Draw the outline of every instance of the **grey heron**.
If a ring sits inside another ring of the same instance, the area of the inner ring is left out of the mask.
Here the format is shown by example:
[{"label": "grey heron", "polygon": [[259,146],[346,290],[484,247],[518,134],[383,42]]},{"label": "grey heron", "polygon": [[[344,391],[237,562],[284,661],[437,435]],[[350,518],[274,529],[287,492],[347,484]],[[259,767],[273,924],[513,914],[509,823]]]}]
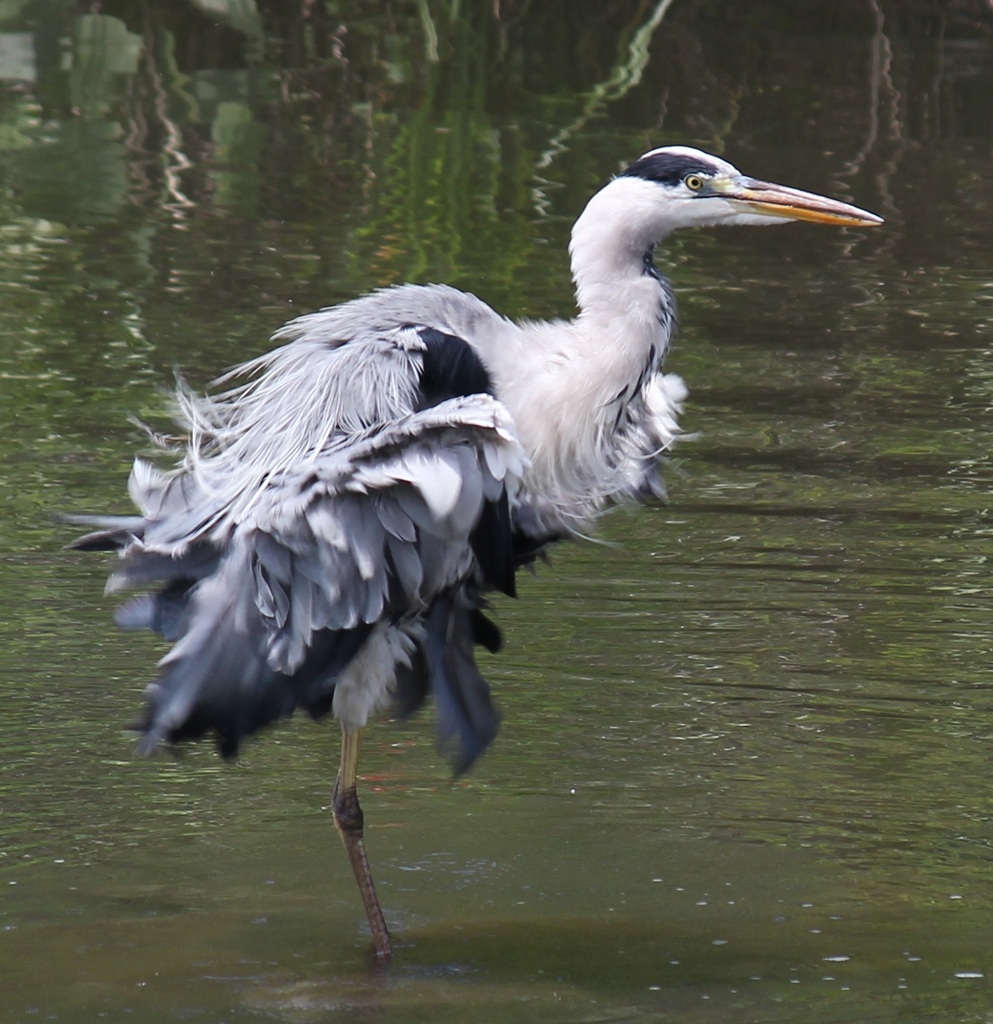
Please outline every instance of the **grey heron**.
[{"label": "grey heron", "polygon": [[298,318],[275,333],[279,347],[228,372],[210,397],[177,392],[186,441],[180,464],[166,473],[136,459],[128,488],[139,515],[67,517],[94,530],[74,543],[79,550],[115,550],[122,559],[107,588],[152,587],[118,609],[120,627],[153,629],[170,642],[138,726],[140,752],[213,733],[222,756],[233,756],[246,736],[301,707],[316,719],[334,713],[343,737],[332,811],[357,881],[378,957],[389,957],[393,947],[366,857],[357,782],[360,737],[371,715],[394,699],[408,713],[433,696],[441,740],[463,772],[497,734],[498,715],[473,655],[476,644],[496,651],[501,634],[485,613],[487,592],[515,593],[515,573],[556,541],[584,532],[610,504],[662,494],[659,458],[677,437],[684,383],[660,370],[677,321],[673,291],[654,265],[655,246],[677,227],[731,224],[769,225],[794,220],[865,227],[882,219],[843,202],[746,177],[731,164],[693,148],[670,145],[644,154],[594,194],[572,230],[570,256],[579,313],[570,321],[512,322],[474,296],[440,284],[395,286]]}]

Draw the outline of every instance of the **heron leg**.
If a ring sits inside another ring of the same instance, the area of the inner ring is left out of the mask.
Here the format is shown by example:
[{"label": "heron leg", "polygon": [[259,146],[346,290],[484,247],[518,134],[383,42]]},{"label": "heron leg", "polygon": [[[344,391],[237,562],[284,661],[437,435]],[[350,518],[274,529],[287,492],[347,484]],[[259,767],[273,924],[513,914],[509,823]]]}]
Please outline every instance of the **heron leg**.
[{"label": "heron leg", "polygon": [[357,795],[357,769],[362,729],[351,731],[343,727],[340,767],[334,788],[332,801],[335,826],[342,839],[349,858],[371,929],[376,956],[386,960],[392,956],[391,939],[376,892],[363,840],[363,814]]}]

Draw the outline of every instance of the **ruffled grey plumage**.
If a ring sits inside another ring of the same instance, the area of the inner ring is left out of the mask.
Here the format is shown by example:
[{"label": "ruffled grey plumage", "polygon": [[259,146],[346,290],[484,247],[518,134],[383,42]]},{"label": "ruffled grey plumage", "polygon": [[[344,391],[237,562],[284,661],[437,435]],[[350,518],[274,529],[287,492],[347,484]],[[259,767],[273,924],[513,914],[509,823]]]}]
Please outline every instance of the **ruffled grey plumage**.
[{"label": "ruffled grey plumage", "polygon": [[[576,321],[512,323],[474,296],[443,286],[400,286],[298,318],[276,333],[277,348],[228,372],[209,397],[178,390],[179,415],[188,440],[178,467],[166,473],[136,460],[128,489],[142,516],[99,520],[80,547],[117,549],[123,558],[107,590],[159,585],[159,592],[135,597],[118,612],[119,625],[155,629],[174,643],[150,689],[142,748],[214,731],[225,754],[264,723],[302,707],[317,716],[333,710],[347,729],[357,729],[400,688],[407,707],[435,691],[458,764],[466,766],[491,740],[497,718],[471,649],[494,633],[482,612],[482,595],[489,587],[513,592],[514,572],[557,538],[587,531],[608,504],[662,493],[658,457],[675,439],[683,382],[658,372],[676,322],[672,291],[640,252],[631,267],[579,221],[574,235],[573,261],[582,310]],[[619,312],[615,297],[623,286],[627,297]]]}]

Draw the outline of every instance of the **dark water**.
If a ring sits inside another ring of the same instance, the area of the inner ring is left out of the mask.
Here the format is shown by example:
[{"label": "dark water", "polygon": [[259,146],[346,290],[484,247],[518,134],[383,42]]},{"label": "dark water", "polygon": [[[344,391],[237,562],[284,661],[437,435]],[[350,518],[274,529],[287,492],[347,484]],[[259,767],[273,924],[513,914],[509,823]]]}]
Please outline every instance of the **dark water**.
[{"label": "dark water", "polygon": [[[3,725],[0,732],[0,1020],[49,1020],[896,1022],[993,1021],[993,813],[990,565],[993,417],[993,13],[984,2],[751,3],[392,4],[104,3],[96,13],[54,0],[0,6],[0,514]],[[141,436],[128,415],[166,427],[164,394],[178,365],[196,383],[265,346],[267,334],[290,316],[396,280],[449,280],[514,315],[570,312],[565,244],[572,218],[601,180],[646,148],[671,141],[701,145],[756,175],[851,199],[888,219],[872,233],[803,226],[690,234],[673,239],[662,260],[680,292],[683,327],[670,364],[691,386],[684,443],[669,469],[671,504],[610,516],[599,544],[574,544],[499,611],[508,650],[486,665],[505,715],[501,737],[470,779],[451,782],[427,719],[370,728],[362,764],[369,844],[399,953],[390,972],[370,970],[364,920],[325,806],[337,756],[336,729],[298,720],[259,739],[234,768],[198,747],[179,760],[135,761],[123,730],[162,650],[150,639],[113,633],[100,562],[65,554],[50,514],[63,509],[126,508],[123,485]]]}]

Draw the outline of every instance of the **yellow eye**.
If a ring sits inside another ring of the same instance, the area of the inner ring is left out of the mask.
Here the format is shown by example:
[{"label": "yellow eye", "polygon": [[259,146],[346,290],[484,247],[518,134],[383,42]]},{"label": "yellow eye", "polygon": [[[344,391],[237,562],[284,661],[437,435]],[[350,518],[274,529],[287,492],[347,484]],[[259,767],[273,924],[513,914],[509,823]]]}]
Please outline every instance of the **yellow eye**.
[{"label": "yellow eye", "polygon": [[698,191],[703,188],[704,183],[703,178],[695,174],[685,176],[684,183],[687,188],[693,191]]}]

